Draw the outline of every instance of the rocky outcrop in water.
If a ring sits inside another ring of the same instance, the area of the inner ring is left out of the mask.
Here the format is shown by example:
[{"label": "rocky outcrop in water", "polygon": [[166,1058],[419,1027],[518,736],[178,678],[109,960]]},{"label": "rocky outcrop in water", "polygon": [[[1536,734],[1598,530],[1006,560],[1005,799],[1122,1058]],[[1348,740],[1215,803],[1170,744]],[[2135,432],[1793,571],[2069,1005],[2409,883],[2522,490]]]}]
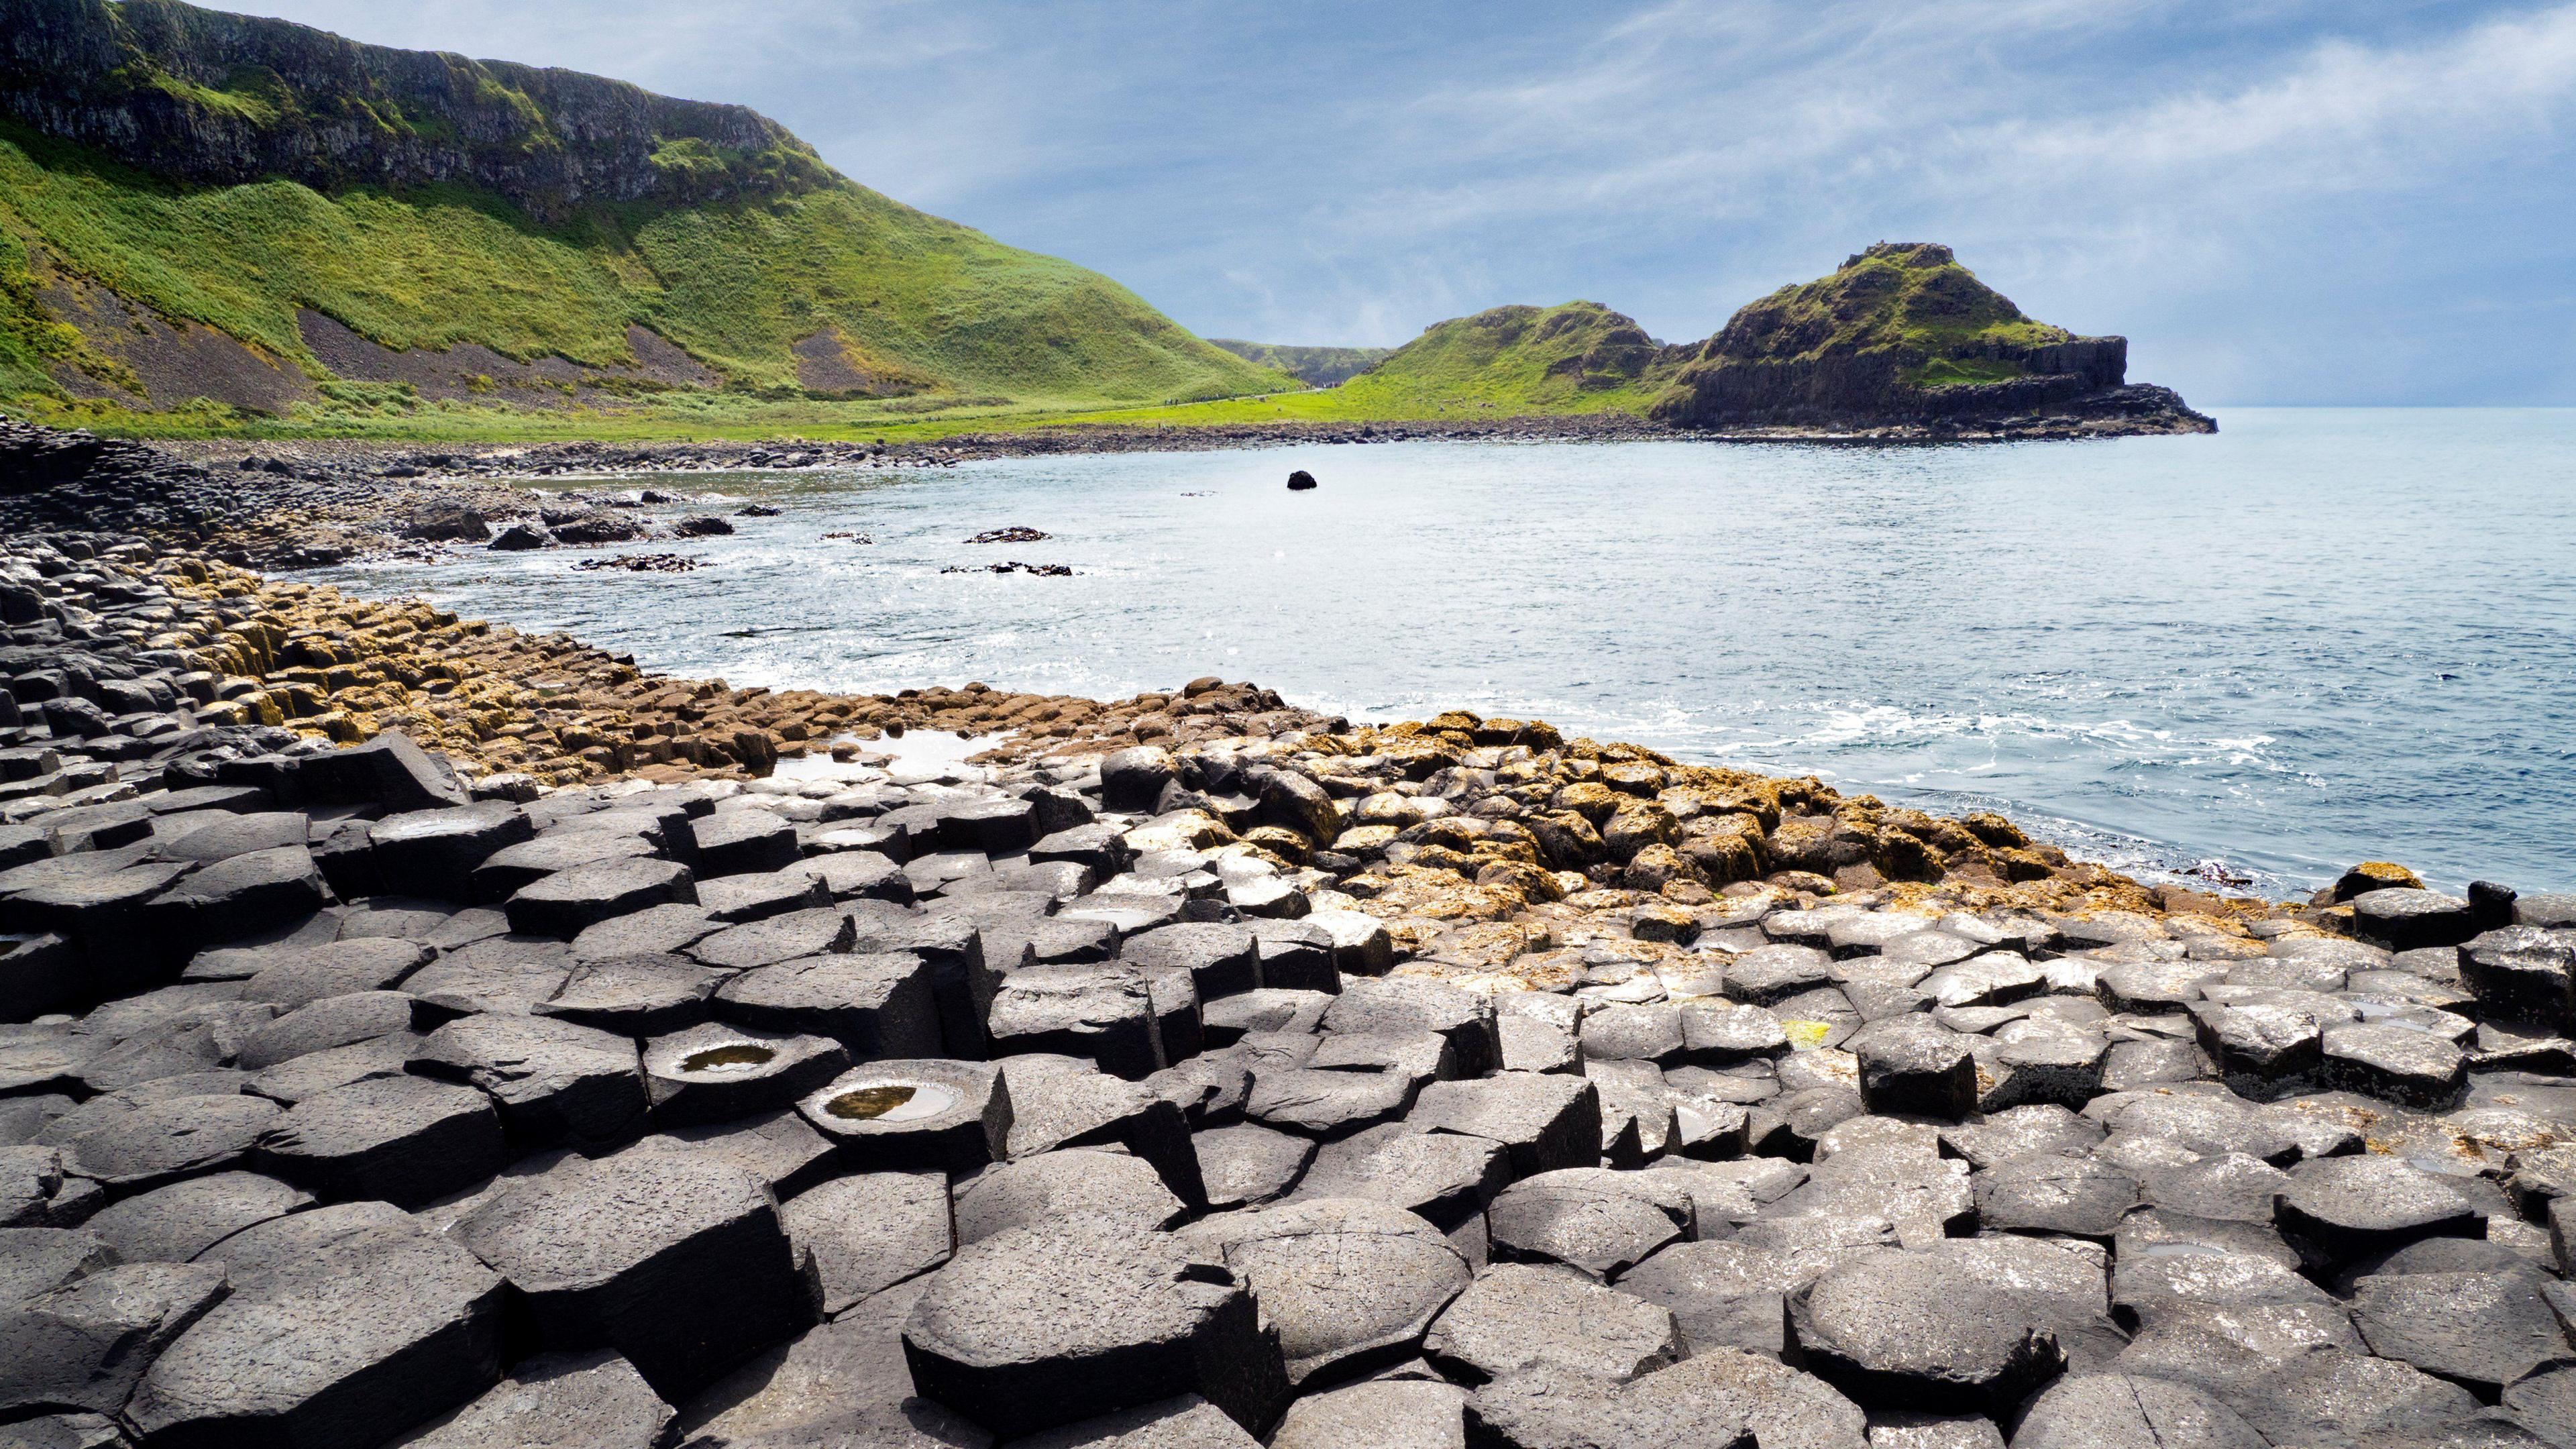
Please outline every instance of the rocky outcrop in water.
[{"label": "rocky outcrop in water", "polygon": [[2126,383],[2127,340],[2120,337],[2082,337],[2033,321],[1958,265],[1946,246],[1881,243],[1853,257],[1831,277],[1781,291],[1742,309],[1702,347],[1650,411],[1656,420],[1698,429],[1819,428],[1848,432],[1897,430],[2055,435],[2211,432],[2216,425],[2167,388]]}]

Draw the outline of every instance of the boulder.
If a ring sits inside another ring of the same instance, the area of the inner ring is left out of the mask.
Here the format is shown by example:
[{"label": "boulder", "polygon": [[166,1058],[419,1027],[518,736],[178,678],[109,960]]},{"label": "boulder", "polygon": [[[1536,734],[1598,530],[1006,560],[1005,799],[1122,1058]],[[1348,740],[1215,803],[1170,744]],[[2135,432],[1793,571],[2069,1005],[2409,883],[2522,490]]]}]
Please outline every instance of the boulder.
[{"label": "boulder", "polygon": [[2569,1344],[2560,1321],[2543,1294],[2549,1283],[2539,1270],[2527,1266],[2500,1272],[2430,1272],[2371,1275],[2358,1280],[2352,1302],[2353,1319],[2374,1355],[2403,1362],[2471,1389],[2483,1399],[2491,1399],[2535,1368],[2567,1356]]},{"label": "boulder", "polygon": [[2314,1265],[2335,1265],[2394,1250],[2426,1237],[2476,1237],[2482,1234],[2483,1218],[2471,1202],[2447,1182],[2394,1157],[2372,1154],[2304,1162],[2291,1171],[2291,1182],[2276,1196],[2276,1221],[2283,1236]]},{"label": "boulder", "polygon": [[699,899],[692,871],[676,862],[642,857],[616,857],[575,866],[545,875],[518,888],[506,898],[505,912],[513,932],[570,941],[592,926],[657,906],[694,904]]},{"label": "boulder", "polygon": [[700,873],[709,878],[789,869],[800,860],[802,853],[793,823],[769,811],[754,809],[722,810],[688,823],[692,856]]},{"label": "boulder", "polygon": [[594,1351],[580,1354],[542,1355],[517,1365],[511,1375],[481,1397],[389,1445],[385,1449],[662,1449],[669,1439],[674,1413],[628,1361],[610,1351]]},{"label": "boulder", "polygon": [[1499,1037],[1490,999],[1444,983],[1415,979],[1380,979],[1355,982],[1335,998],[1325,1017],[1324,1028],[1329,1032],[1384,1035],[1436,1032],[1450,1040],[1460,1076],[1475,1077],[1495,1069],[1499,1063]]},{"label": "boulder", "polygon": [[1955,1259],[1923,1252],[1882,1252],[1854,1257],[1829,1270],[1791,1300],[1790,1332],[1808,1367],[1865,1406],[1916,1409],[1968,1409],[1999,1416],[2064,1369],[2065,1352],[2035,1311]]},{"label": "boulder", "polygon": [[1597,1279],[1609,1279],[1695,1231],[1694,1200],[1674,1174],[1612,1171],[1596,1168],[1575,1168],[1542,1173],[1506,1187],[1487,1211],[1495,1260],[1565,1264]]},{"label": "boulder", "polygon": [[943,1172],[870,1172],[834,1179],[795,1196],[781,1207],[783,1224],[797,1253],[810,1256],[822,1289],[821,1309],[828,1315],[841,1314],[873,1294],[946,1263],[957,1243],[948,1182]]},{"label": "boulder", "polygon": [[61,1138],[61,1170],[95,1181],[113,1192],[140,1192],[171,1182],[237,1166],[284,1115],[274,1102],[235,1095],[186,1095],[134,1104],[130,1109],[92,1117],[85,1126],[66,1131]]},{"label": "boulder", "polygon": [[1588,1080],[1558,1074],[1510,1073],[1481,1080],[1435,1082],[1427,1086],[1407,1122],[1424,1130],[1478,1136],[1502,1144],[1508,1155],[1515,1177],[1525,1177],[1563,1168],[1591,1166],[1598,1162],[1601,1120],[1598,1091]]},{"label": "boulder", "polygon": [[1089,1059],[1114,1076],[1137,1082],[1165,1065],[1149,988],[1143,973],[1124,966],[1040,966],[1007,975],[994,997],[987,1027],[994,1050],[1000,1054],[1049,1053]]},{"label": "boulder", "polygon": [[1211,1208],[1220,1211],[1266,1203],[1287,1193],[1304,1175],[1317,1150],[1313,1140],[1252,1123],[1238,1123],[1193,1133],[1192,1143]]},{"label": "boulder", "polygon": [[638,1124],[648,1104],[636,1046],[628,1037],[544,1016],[482,1014],[453,1021],[428,1034],[415,1051],[408,1067],[414,1073],[478,1087],[495,1101],[508,1139],[521,1151],[578,1143],[605,1143]]},{"label": "boulder", "polygon": [[715,990],[731,977],[678,955],[649,954],[577,961],[554,996],[531,1007],[532,1013],[632,1038],[671,1034],[706,1020]]},{"label": "boulder", "polygon": [[1858,1031],[1846,1044],[1858,1059],[1861,1098],[1872,1113],[1960,1120],[1975,1112],[1978,1102],[1977,1067],[1966,1038],[1921,1015],[1907,1015],[1874,1022]]},{"label": "boulder", "polygon": [[314,1197],[279,1180],[238,1170],[185,1180],[116,1202],[93,1215],[84,1226],[125,1262],[186,1263],[240,1230],[312,1206]]},{"label": "boulder", "polygon": [[992,1436],[962,1417],[917,1396],[902,1344],[900,1328],[931,1279],[925,1274],[872,1295],[835,1320],[758,1355],[684,1407],[681,1439],[692,1449],[768,1449],[807,1444],[883,1445],[895,1449],[992,1449]]},{"label": "boulder", "polygon": [[1418,1214],[1448,1232],[1481,1221],[1487,1209],[1512,1178],[1507,1148],[1492,1139],[1445,1132],[1429,1132],[1408,1121],[1372,1128],[1318,1149],[1296,1196],[1367,1199]]},{"label": "boulder", "polygon": [[1721,1364],[1694,1359],[1622,1384],[1545,1371],[1520,1375],[1483,1386],[1469,1400],[1465,1417],[1468,1443],[1500,1449],[1588,1449],[1592,1446],[1616,1446],[1620,1449],[1756,1449],[1745,1404],[1730,1395],[1708,1393],[1704,1378],[1725,1371]]},{"label": "boulder", "polygon": [[251,1032],[236,1055],[236,1065],[245,1070],[260,1071],[316,1053],[396,1035],[408,1035],[414,1024],[417,999],[404,991],[360,991],[329,997],[294,1008]]},{"label": "boulder", "polygon": [[2016,1449],[2266,1449],[2267,1441],[2223,1402],[2191,1386],[2154,1378],[2114,1374],[2095,1374],[2067,1377],[2043,1392],[2026,1411],[2012,1441]]},{"label": "boulder", "polygon": [[1292,1404],[1271,1441],[1271,1449],[1463,1449],[1465,1390],[1436,1379],[1390,1378],[1358,1383],[1327,1392],[1307,1395]]},{"label": "boulder", "polygon": [[457,1221],[450,1234],[507,1277],[536,1344],[556,1353],[613,1347],[666,1398],[674,1400],[712,1383],[744,1358],[809,1326],[814,1310],[772,1196],[759,1180],[737,1168],[677,1152],[631,1152],[581,1168],[519,1180]]},{"label": "boulder", "polygon": [[1151,1229],[1171,1229],[1186,1211],[1150,1165],[1127,1153],[1095,1149],[1067,1149],[994,1165],[959,1183],[955,1195],[955,1226],[958,1243],[970,1244],[1011,1228],[1033,1227],[1051,1219],[1075,1216],[1104,1217]]},{"label": "boulder", "polygon": [[1112,1220],[1074,1217],[1004,1231],[965,1248],[932,1278],[902,1329],[906,1358],[920,1392],[1010,1438],[1194,1392],[1250,1431],[1267,1431],[1288,1397],[1278,1332],[1263,1326],[1251,1294],[1230,1272],[1192,1259],[1172,1236]]},{"label": "boulder", "polygon": [[847,1052],[839,1043],[817,1036],[785,1034],[709,1022],[645,1042],[641,1057],[651,1111],[656,1123],[672,1126],[725,1122],[792,1105],[836,1076],[848,1066]]},{"label": "boulder", "polygon": [[159,1355],[228,1293],[221,1266],[143,1261],[106,1267],[11,1305],[0,1306],[0,1414],[17,1415],[44,1409],[114,1413],[122,1410],[139,1379]]},{"label": "boulder", "polygon": [[1154,1165],[1175,1195],[1195,1210],[1206,1203],[1206,1193],[1181,1109],[1143,1084],[1124,1082],[1071,1057],[1025,1054],[998,1063],[1013,1106],[1009,1130],[1010,1153],[1014,1158],[1070,1146],[1120,1146]]},{"label": "boulder", "polygon": [[126,1409],[126,1418],[151,1444],[273,1446],[312,1449],[378,1443],[476,1397],[498,1380],[504,1281],[462,1246],[406,1223],[364,1229],[235,1279],[232,1293],[172,1344],[148,1370]]},{"label": "boulder", "polygon": [[937,1056],[942,1043],[929,966],[911,953],[824,954],[746,971],[727,981],[714,995],[714,1011],[723,1020],[772,1032],[827,1037],[844,1045],[853,1061]]},{"label": "boulder", "polygon": [[1264,1315],[1276,1326],[1290,1384],[1357,1375],[1416,1355],[1429,1324],[1472,1281],[1473,1271],[1436,1226],[1402,1209],[1360,1199],[1317,1199],[1209,1218],[1182,1233],[1184,1240],[1219,1257],[1252,1291]]},{"label": "boulder", "polygon": [[264,1169],[333,1201],[382,1200],[403,1207],[418,1207],[489,1176],[508,1160],[501,1124],[490,1098],[473,1089],[406,1075],[363,1080],[308,1097],[280,1115],[258,1144],[256,1161]]},{"label": "boulder", "polygon": [[377,870],[388,882],[400,882],[405,891],[435,899],[466,901],[473,899],[472,873],[490,854],[533,838],[534,828],[521,808],[503,801],[393,814],[368,827],[368,839]]},{"label": "boulder", "polygon": [[1534,1372],[1605,1383],[1623,1383],[1683,1359],[1688,1351],[1669,1310],[1605,1287],[1573,1270],[1553,1265],[1498,1264],[1485,1269],[1438,1317],[1424,1343],[1427,1354],[1451,1377],[1477,1384]]},{"label": "boulder", "polygon": [[2370,891],[2352,899],[2354,933],[2364,941],[2396,951],[2459,945],[2476,934],[2475,918],[2468,900],[2424,889],[2403,887]]}]

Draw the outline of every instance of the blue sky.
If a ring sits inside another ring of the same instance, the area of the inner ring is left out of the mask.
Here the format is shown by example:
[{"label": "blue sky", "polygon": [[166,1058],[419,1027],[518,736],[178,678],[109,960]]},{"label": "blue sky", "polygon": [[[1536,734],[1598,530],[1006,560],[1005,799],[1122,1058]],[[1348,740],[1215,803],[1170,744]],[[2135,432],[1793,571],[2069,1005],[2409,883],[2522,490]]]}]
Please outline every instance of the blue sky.
[{"label": "blue sky", "polygon": [[1437,320],[1501,303],[1591,298],[1621,309],[1668,341],[1705,337],[1739,304],[1880,239],[1939,240],[2036,317],[2132,338],[2133,373],[2209,403],[2576,403],[2576,6],[2403,0],[1745,0],[1727,4],[1318,3],[1274,5],[787,0],[732,6],[697,0],[253,0],[240,5],[368,40],[609,73],[673,94],[748,104],[788,124],[851,177],[917,206],[1110,273],[1200,333],[1303,343],[1399,343]]}]

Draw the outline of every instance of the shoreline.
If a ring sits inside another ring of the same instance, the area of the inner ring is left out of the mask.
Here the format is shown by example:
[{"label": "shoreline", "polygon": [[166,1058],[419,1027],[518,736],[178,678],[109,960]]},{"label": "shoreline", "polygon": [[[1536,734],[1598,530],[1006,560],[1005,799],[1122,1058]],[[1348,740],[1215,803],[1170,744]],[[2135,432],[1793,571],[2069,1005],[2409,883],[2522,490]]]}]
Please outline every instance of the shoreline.
[{"label": "shoreline", "polygon": [[[422,518],[459,508],[506,523],[538,513],[524,485],[581,482],[621,475],[683,477],[712,473],[934,468],[990,459],[1433,441],[1505,443],[1663,441],[1745,446],[1908,447],[2173,434],[2124,419],[2057,419],[2055,425],[1990,432],[1905,424],[1853,431],[1792,426],[1720,432],[1677,428],[1622,414],[1334,424],[1300,422],[1192,427],[1092,425],[959,434],[938,440],[864,444],[783,439],[759,442],[451,444],[340,439],[256,442],[234,439],[136,441],[47,428],[0,415],[0,480],[15,472],[39,479],[33,486],[0,484],[0,527],[15,532],[111,527],[263,569],[313,567],[447,537],[445,529]],[[653,531],[593,528],[591,542],[652,542]]]},{"label": "shoreline", "polygon": [[596,440],[476,441],[213,437],[140,441],[200,467],[227,467],[243,456],[286,459],[297,465],[364,473],[390,466],[435,467],[463,477],[539,477],[583,469],[616,472],[678,472],[863,465],[871,459],[931,464],[1036,456],[1225,450],[1277,446],[1433,441],[1546,442],[1575,441],[1655,441],[1869,447],[2192,435],[2186,431],[2119,418],[2037,418],[1941,423],[1906,422],[1851,426],[1783,424],[1716,429],[1674,426],[1623,413],[1500,416],[1489,419],[1402,419],[1184,424],[1073,423],[970,429],[935,438],[897,440],[811,439],[791,434],[748,440]]},{"label": "shoreline", "polygon": [[[1487,832],[1403,838],[1442,816],[1379,800],[1352,841],[1327,838],[1272,857],[1281,868],[1309,869],[1314,854],[1363,852],[1337,864],[1350,872],[1388,861],[1456,875],[1442,890],[1490,895],[1465,913],[1492,921],[1536,905],[1607,890],[1619,898],[1586,908],[1628,913],[1678,896],[1684,910],[1755,886],[1823,898],[1881,893],[1916,904],[1938,899],[1990,909],[2199,915],[2240,925],[2260,920],[2334,921],[2345,908],[2329,898],[2276,902],[2176,884],[2152,885],[2035,841],[1999,814],[1949,820],[1803,779],[1683,762],[1643,746],[1564,738],[1545,722],[1482,718],[1462,711],[1376,726],[1321,716],[1256,685],[1211,679],[1113,701],[943,685],[878,696],[750,687],[652,673],[564,633],[534,634],[449,614],[415,598],[365,599],[326,585],[276,580],[213,556],[97,537],[27,540],[18,551],[60,545],[126,561],[136,580],[217,610],[223,625],[153,638],[147,655],[191,691],[189,726],[269,729],[346,747],[397,734],[453,759],[477,797],[519,800],[573,787],[768,778],[784,760],[858,760],[915,730],[963,734],[978,764],[1061,765],[1147,747],[1184,755],[1289,747],[1405,759],[1399,779],[1536,759],[1635,767],[1636,778],[1582,800],[1575,842],[1507,830],[1525,848],[1472,850]],[[1233,836],[1227,809],[1207,794],[1159,814],[1196,811],[1204,818],[1157,823],[1208,843],[1263,843]],[[1617,820],[1632,802],[1649,814],[1621,840]],[[115,583],[106,595],[64,599],[79,610],[113,597]],[[1703,815],[1725,816],[1723,831],[1692,826]],[[1519,894],[1496,913],[1494,885]]]}]

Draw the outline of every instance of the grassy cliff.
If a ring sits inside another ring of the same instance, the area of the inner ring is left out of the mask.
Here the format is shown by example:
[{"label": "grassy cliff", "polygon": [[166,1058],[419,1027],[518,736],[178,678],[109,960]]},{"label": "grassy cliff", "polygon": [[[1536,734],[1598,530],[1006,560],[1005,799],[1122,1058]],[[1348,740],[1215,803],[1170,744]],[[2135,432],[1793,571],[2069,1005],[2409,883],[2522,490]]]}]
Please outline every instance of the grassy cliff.
[{"label": "grassy cliff", "polygon": [[221,426],[244,404],[318,429],[465,432],[505,424],[474,415],[565,408],[723,420],[801,401],[816,420],[857,422],[961,404],[1061,407],[1180,402],[1295,386],[1289,378],[1196,339],[1114,281],[904,206],[833,173],[787,132],[743,109],[675,101],[594,77],[357,45],[319,32],[153,0],[0,0],[0,217],[0,400],[20,411],[140,424],[179,408],[171,426]]}]

